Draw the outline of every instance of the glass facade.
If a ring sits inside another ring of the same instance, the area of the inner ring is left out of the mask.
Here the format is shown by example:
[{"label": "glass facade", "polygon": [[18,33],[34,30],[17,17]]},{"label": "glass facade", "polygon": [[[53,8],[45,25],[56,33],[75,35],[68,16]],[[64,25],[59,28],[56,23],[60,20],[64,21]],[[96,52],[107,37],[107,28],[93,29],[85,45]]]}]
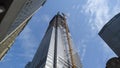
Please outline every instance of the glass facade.
[{"label": "glass facade", "polygon": [[[4,55],[5,55],[12,45],[15,39],[24,28],[27,24],[29,20],[30,20],[32,16],[36,11],[37,10],[47,1],[45,0],[7,0],[11,2],[9,3],[12,4],[7,6],[9,6],[8,10],[7,10],[5,15],[3,19],[1,20],[0,25],[0,58],[1,60]],[[0,1],[0,5],[1,7],[1,2],[3,1]]]},{"label": "glass facade", "polygon": [[65,29],[68,29],[66,22],[66,18],[62,15],[58,14],[54,16],[52,20],[51,20],[47,30],[44,36],[36,53],[30,65],[26,65],[26,68],[82,68],[81,61],[80,63],[80,58],[77,52],[76,53],[74,47],[73,49],[74,45],[72,43],[72,39],[71,39],[69,31]]},{"label": "glass facade", "polygon": [[120,55],[120,13],[116,15],[104,26],[99,33],[100,36],[108,45],[119,57]]}]

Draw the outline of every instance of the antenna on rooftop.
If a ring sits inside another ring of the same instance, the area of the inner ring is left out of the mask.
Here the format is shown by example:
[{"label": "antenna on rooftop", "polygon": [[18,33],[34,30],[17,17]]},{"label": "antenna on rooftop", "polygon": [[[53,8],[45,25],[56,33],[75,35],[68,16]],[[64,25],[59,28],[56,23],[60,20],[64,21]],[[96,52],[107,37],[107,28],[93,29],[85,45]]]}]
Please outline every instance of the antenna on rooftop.
[{"label": "antenna on rooftop", "polygon": [[60,11],[58,11],[57,15],[60,15]]},{"label": "antenna on rooftop", "polygon": [[62,13],[63,17],[66,18],[68,16],[66,14]]}]

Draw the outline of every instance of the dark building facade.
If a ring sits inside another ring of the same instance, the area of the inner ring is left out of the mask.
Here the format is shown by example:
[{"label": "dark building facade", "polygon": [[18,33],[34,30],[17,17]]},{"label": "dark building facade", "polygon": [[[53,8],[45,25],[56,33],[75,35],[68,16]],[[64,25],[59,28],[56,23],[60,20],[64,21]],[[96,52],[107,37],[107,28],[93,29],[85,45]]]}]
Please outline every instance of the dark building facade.
[{"label": "dark building facade", "polygon": [[[116,15],[106,24],[104,26],[99,33],[100,36],[108,45],[117,55],[118,57],[115,57],[118,59],[113,58],[108,61],[107,64],[107,68],[116,68],[120,68],[120,62],[116,62],[119,61],[120,58],[117,58],[120,57],[120,13],[119,13]],[[119,67],[115,67],[116,65],[115,64],[119,65],[117,66]],[[110,66],[108,65],[112,65]],[[113,65],[113,67],[112,66]]]},{"label": "dark building facade", "polygon": [[47,1],[45,0],[6,0],[8,1],[4,0],[0,0],[0,58],[1,60],[4,55],[5,55],[12,45],[15,39],[24,28],[33,15],[36,11],[37,10],[42,6],[43,6],[43,4]]},{"label": "dark building facade", "polygon": [[32,61],[27,64],[25,68],[82,68],[81,61],[80,63],[80,58],[77,51],[76,50],[72,41],[72,40],[69,29],[68,30],[68,25],[67,25],[65,16],[62,12],[62,14],[58,13],[58,14],[54,16],[52,20],[50,22],[46,32],[44,36],[36,53]]},{"label": "dark building facade", "polygon": [[110,60],[108,60],[106,64],[106,68],[120,68],[120,58],[116,57],[111,58]]},{"label": "dark building facade", "polygon": [[100,36],[108,45],[119,57],[120,55],[120,13],[115,16],[106,24],[105,25],[101,30],[99,33]]}]

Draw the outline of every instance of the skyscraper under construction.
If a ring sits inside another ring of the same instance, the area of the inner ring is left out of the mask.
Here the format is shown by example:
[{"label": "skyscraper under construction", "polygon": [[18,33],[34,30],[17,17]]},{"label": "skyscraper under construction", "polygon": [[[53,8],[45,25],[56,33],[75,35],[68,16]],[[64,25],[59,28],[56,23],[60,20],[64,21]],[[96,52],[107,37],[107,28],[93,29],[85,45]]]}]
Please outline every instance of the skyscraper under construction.
[{"label": "skyscraper under construction", "polygon": [[54,16],[52,20],[50,21],[49,26],[47,29],[47,30],[44,36],[36,53],[31,63],[30,61],[26,66],[26,68],[82,68],[81,61],[80,63],[80,58],[73,44],[69,29],[68,28],[68,24],[67,26],[66,21],[65,14],[61,13],[63,14],[58,13],[58,14]]},{"label": "skyscraper under construction", "polygon": [[12,45],[15,39],[20,33],[24,28],[28,22],[31,18],[32,16],[35,12],[37,10],[42,6],[43,6],[46,1],[47,0],[0,0],[0,60],[2,59],[4,55],[5,55]]}]

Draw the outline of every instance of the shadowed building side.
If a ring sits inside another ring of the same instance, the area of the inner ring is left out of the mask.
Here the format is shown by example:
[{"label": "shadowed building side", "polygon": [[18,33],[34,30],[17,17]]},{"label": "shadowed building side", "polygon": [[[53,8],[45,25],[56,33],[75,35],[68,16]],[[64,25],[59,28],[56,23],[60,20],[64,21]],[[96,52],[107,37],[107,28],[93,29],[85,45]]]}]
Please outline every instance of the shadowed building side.
[{"label": "shadowed building side", "polygon": [[80,63],[80,58],[77,52],[76,50],[75,52],[74,46],[72,42],[72,38],[71,37],[70,32],[66,23],[66,20],[65,16],[60,14],[59,12],[58,14],[54,16],[52,20],[50,22],[47,30],[40,44],[38,49],[37,50],[35,55],[32,61],[27,64],[25,68],[82,68],[81,61]]},{"label": "shadowed building side", "polygon": [[[99,33],[100,36],[108,45],[117,55],[119,58],[120,56],[120,13],[119,13],[116,15],[106,24],[105,25],[101,30]],[[112,58],[112,60],[111,62],[111,58],[107,63],[107,68],[120,68],[120,61],[119,63],[116,63],[117,62],[118,60]],[[118,65],[118,67],[114,67],[116,66],[116,64]],[[115,61],[117,61],[115,62],[112,61],[114,60]]]},{"label": "shadowed building side", "polygon": [[8,34],[10,35],[6,37],[0,44],[1,44],[0,47],[0,58],[1,60],[8,51],[13,44],[16,37],[17,37],[27,24],[31,18],[28,20],[26,19],[23,23],[18,26],[11,34]]},{"label": "shadowed building side", "polygon": [[2,58],[7,52],[9,50],[15,39],[24,28],[27,24],[28,22],[36,11],[37,10],[42,6],[43,6],[43,4],[47,1],[45,0],[10,0],[4,1],[6,0],[1,0],[0,3],[0,59],[2,59]]},{"label": "shadowed building side", "polygon": [[109,59],[106,64],[106,68],[120,68],[120,58],[114,57],[110,59]]}]

